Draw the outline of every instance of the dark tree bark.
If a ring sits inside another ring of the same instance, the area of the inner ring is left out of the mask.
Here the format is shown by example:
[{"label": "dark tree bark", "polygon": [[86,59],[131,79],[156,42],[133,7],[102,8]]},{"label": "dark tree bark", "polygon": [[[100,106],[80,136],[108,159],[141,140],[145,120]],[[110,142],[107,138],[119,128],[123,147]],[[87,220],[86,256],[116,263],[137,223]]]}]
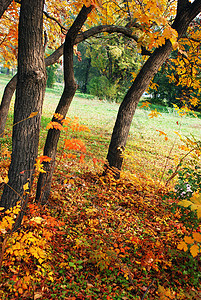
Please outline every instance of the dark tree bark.
[{"label": "dark tree bark", "polygon": [[[124,152],[131,124],[133,117],[140,99],[142,95],[146,90],[151,80],[157,72],[161,65],[163,64],[170,54],[172,50],[171,42],[168,39],[164,45],[156,49],[146,62],[140,71],[120,106],[115,124],[112,135],[107,156],[108,164],[105,171],[112,170],[115,178],[119,178],[123,160],[123,152]],[[201,1],[195,0],[192,4],[186,0],[179,0],[178,2],[177,15],[174,22],[172,26],[178,33],[178,39],[182,37],[185,34],[190,23],[201,11]]]},{"label": "dark tree bark", "polygon": [[[16,96],[14,112],[14,123],[12,141],[12,148],[11,163],[8,176],[9,180],[8,185],[5,186],[1,200],[0,205],[6,208],[8,208],[15,205],[19,199],[23,204],[25,199],[23,185],[29,182],[29,192],[32,182],[32,178],[35,161],[38,151],[39,134],[41,115],[46,82],[46,72],[44,60],[43,37],[43,12],[44,0],[21,0],[21,4],[19,26],[19,39],[17,85],[16,92]],[[31,118],[28,118],[32,112],[37,112],[37,115]]]},{"label": "dark tree bark", "polygon": [[86,70],[84,78],[84,84],[82,90],[83,93],[87,93],[87,86],[89,78],[89,73],[91,66],[91,57],[87,58],[87,63]]},{"label": "dark tree bark", "polygon": [[[102,25],[95,27],[88,30],[82,33],[78,34],[73,44],[77,44],[85,40],[90,37],[98,34],[103,32],[114,33],[116,32],[121,33],[128,37],[134,39],[135,41],[139,40],[137,36],[132,34],[132,30],[129,28],[123,27],[121,26]],[[3,134],[5,129],[6,122],[9,109],[11,100],[16,88],[17,82],[17,75],[15,75],[8,83],[5,88],[0,107],[0,136],[1,138]],[[64,44],[63,44],[57,49],[48,57],[45,60],[46,67],[51,65],[57,62],[59,58],[63,55]]]},{"label": "dark tree bark", "polygon": [[3,13],[7,10],[8,6],[12,3],[12,0],[0,0],[0,19],[2,17]]},{"label": "dark tree bark", "polygon": [[[65,39],[64,48],[64,90],[58,105],[55,112],[61,114],[65,118],[66,115],[77,88],[77,85],[74,78],[73,63],[73,46],[75,43],[76,38],[79,32],[86,20],[88,16],[92,9],[92,6],[88,7],[83,6],[81,10],[67,34]],[[60,131],[55,129],[49,129],[44,150],[44,155],[46,155],[52,159],[50,163],[44,163],[44,169],[47,173],[40,173],[37,187],[36,200],[41,202],[43,205],[49,197],[51,186],[52,178],[54,170],[55,165],[55,161],[57,150],[57,146],[60,135]],[[53,117],[52,121],[59,121]]]},{"label": "dark tree bark", "polygon": [[109,78],[107,79],[111,80],[112,79],[113,69],[112,62],[112,58],[111,54],[109,50],[109,46],[106,47],[108,61],[108,65],[109,77],[108,75]]}]

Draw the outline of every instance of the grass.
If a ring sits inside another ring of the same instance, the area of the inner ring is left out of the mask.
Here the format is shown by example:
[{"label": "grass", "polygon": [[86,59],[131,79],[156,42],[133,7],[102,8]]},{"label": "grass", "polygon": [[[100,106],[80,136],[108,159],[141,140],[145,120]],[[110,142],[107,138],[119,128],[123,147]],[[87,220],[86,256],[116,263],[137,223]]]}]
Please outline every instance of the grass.
[{"label": "grass", "polygon": [[[150,173],[156,178],[163,170],[167,159],[170,155],[169,166],[172,165],[171,161],[178,155],[183,155],[178,146],[182,144],[179,137],[174,132],[179,132],[184,137],[193,137],[197,140],[200,140],[201,119],[190,116],[186,116],[180,117],[176,111],[162,107],[157,106],[158,110],[162,113],[156,118],[150,119],[149,114],[151,110],[156,108],[154,105],[149,109],[137,109],[132,123],[127,144],[127,148],[130,158],[124,162],[124,166],[127,170],[132,166],[136,172]],[[83,137],[88,148],[88,151],[93,153],[99,158],[105,159],[106,157],[112,131],[116,118],[119,107],[119,104],[101,101],[96,99],[87,99],[82,97],[78,97],[79,92],[73,100],[68,113],[69,117],[73,118],[74,116],[78,117],[80,122],[91,129],[91,133]],[[47,120],[46,117],[51,117],[59,100],[61,93],[56,95],[49,90],[46,96],[44,104],[43,114],[44,128]],[[168,140],[165,140],[164,135],[160,136],[156,130],[159,130],[167,134]]]},{"label": "grass", "polygon": [[[200,140],[201,118],[190,116],[186,116],[180,117],[176,111],[164,107],[152,105],[150,109],[140,109],[140,105],[136,112],[131,127],[127,144],[128,159],[125,159],[124,166],[127,169],[134,168],[137,173],[148,173],[155,178],[159,176],[167,162],[167,157],[169,157],[168,162],[170,168],[175,157],[182,155],[182,151],[177,147],[183,143],[175,132],[179,132],[182,137],[188,137]],[[117,115],[119,104],[102,101],[94,99],[90,95],[83,98],[84,95],[77,92],[70,107],[68,114],[69,118],[78,117],[80,123],[90,127],[91,133],[82,134],[82,138],[84,139],[87,146],[88,152],[95,154],[97,158],[102,159],[106,158],[108,148],[112,131]],[[47,130],[46,126],[51,119],[53,113],[59,101],[62,91],[62,84],[56,84],[54,89],[47,89],[43,109],[40,147],[43,148]],[[11,77],[0,74],[0,86],[1,94],[6,83]],[[156,108],[160,111],[160,115],[156,118],[149,119],[149,111]],[[11,117],[13,109],[13,100],[12,102],[8,123],[11,126]],[[168,140],[165,140],[164,135],[160,136],[158,130],[167,134]]]}]

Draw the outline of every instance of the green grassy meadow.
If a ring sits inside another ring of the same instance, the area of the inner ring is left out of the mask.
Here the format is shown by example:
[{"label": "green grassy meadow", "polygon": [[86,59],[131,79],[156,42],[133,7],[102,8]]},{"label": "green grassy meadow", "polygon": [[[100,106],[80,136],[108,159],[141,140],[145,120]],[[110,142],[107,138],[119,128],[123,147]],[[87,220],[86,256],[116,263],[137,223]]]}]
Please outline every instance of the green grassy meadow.
[{"label": "green grassy meadow", "polygon": [[[178,160],[184,153],[177,147],[182,144],[179,137],[175,132],[177,132],[183,137],[195,138],[196,140],[200,140],[201,116],[195,117],[193,115],[180,117],[176,111],[170,108],[151,106],[151,108],[145,108],[141,109],[139,104],[132,123],[126,149],[126,157],[124,163],[124,169],[137,173],[145,173],[157,179],[163,172],[165,165],[167,169],[173,165],[175,156]],[[85,142],[88,152],[93,153],[96,158],[104,160],[106,157],[112,131],[117,115],[119,104],[108,102],[98,100],[86,95],[76,93],[69,110],[68,115],[71,118],[78,117],[80,123],[88,126],[91,131],[90,133],[70,133],[71,137],[79,137]],[[54,89],[47,89],[43,109],[40,146],[41,153],[47,133],[46,127],[52,116],[59,101],[62,91],[62,84],[56,84]],[[10,78],[2,74],[0,77],[0,84],[1,96],[5,85]],[[150,111],[155,108],[162,114],[153,118],[149,117]],[[9,112],[8,129],[12,123],[13,101]],[[164,132],[168,139],[166,140],[164,135],[160,135],[159,131]],[[60,145],[62,144],[62,139]]]}]

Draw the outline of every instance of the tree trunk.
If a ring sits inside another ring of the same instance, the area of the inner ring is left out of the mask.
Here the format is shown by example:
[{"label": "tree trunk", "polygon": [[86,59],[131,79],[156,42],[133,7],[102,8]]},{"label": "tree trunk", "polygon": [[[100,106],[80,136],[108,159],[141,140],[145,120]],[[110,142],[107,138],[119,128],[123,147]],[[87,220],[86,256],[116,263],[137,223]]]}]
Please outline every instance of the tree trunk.
[{"label": "tree trunk", "polygon": [[[161,65],[163,64],[170,54],[172,50],[171,42],[168,39],[164,45],[156,49],[146,62],[140,71],[120,106],[111,139],[107,156],[108,165],[106,165],[105,174],[108,170],[112,170],[115,178],[119,178],[123,160],[123,156],[132,120],[138,104],[140,99],[142,95],[146,90],[151,80],[157,72]],[[198,15],[201,9],[201,5],[200,1],[196,0],[191,4],[185,0],[179,0],[178,3],[178,13],[172,26],[173,28],[177,30],[179,38],[185,33],[188,27],[190,22]]]},{"label": "tree trunk", "polygon": [[157,72],[159,68],[162,64],[168,57],[172,50],[172,46],[170,41],[167,41],[166,44],[158,49],[156,49],[152,56],[148,59],[140,71],[134,82],[129,90],[120,106],[115,124],[112,135],[107,156],[109,167],[113,169],[116,178],[120,176],[119,170],[121,170],[123,160],[123,156],[126,144],[127,139],[134,114],[140,99],[142,95],[146,90],[150,82],[153,77]]},{"label": "tree trunk", "polygon": [[[73,64],[73,46],[77,37],[78,33],[82,27],[92,9],[92,6],[88,7],[83,6],[81,10],[73,24],[67,33],[64,45],[64,90],[58,105],[55,112],[61,114],[65,118],[72,100],[75,94],[77,87],[74,77]],[[55,129],[49,129],[45,145],[44,151],[44,155],[46,155],[52,159],[50,163],[46,162],[44,164],[44,169],[47,173],[40,173],[37,187],[36,200],[41,202],[43,205],[47,201],[50,193],[52,178],[54,170],[57,150],[57,146],[60,135],[60,131]],[[52,121],[59,121],[53,117]]]},{"label": "tree trunk", "polygon": [[[44,60],[43,37],[43,12],[44,0],[22,0],[21,4],[19,26],[19,40],[17,81],[16,96],[14,112],[14,123],[12,141],[12,148],[11,163],[8,176],[10,181],[5,186],[1,200],[0,205],[6,208],[13,206],[20,200],[23,204],[26,197],[23,186],[28,182],[29,186],[28,193],[32,183],[32,178],[35,161],[38,151],[39,134],[41,115],[46,83],[46,72]],[[29,118],[29,117],[32,112],[37,112],[36,116]],[[18,223],[20,224],[20,219]]]},{"label": "tree trunk", "polygon": [[11,4],[12,0],[0,0],[0,18],[1,18],[3,14],[7,9],[10,4]]},{"label": "tree trunk", "polygon": [[84,80],[84,84],[82,90],[83,93],[87,93],[87,88],[89,76],[89,72],[91,67],[91,58],[90,56],[87,60],[87,68],[85,74]]}]

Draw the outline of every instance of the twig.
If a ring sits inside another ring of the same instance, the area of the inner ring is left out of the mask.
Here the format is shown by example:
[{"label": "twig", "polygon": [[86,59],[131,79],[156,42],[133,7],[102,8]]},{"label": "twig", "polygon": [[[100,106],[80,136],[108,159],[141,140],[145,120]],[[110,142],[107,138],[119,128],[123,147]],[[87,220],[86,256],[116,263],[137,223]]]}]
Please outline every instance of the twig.
[{"label": "twig", "polygon": [[145,299],[145,297],[149,290],[151,288],[155,281],[155,278],[150,285],[148,287],[142,297],[141,300]]},{"label": "twig", "polygon": [[196,146],[196,147],[192,149],[181,158],[175,170],[168,180],[167,181],[165,185],[166,187],[172,179],[178,174],[177,172],[179,168],[180,167],[183,160],[192,152],[197,149],[198,149],[198,146]]},{"label": "twig", "polygon": [[[159,184],[160,185],[164,176],[167,165],[170,158],[170,156],[175,146],[177,137],[175,137],[174,141],[170,150],[167,158],[165,164],[163,171],[163,172],[160,179]],[[181,127],[181,123],[180,122],[179,130],[180,132]]]},{"label": "twig", "polygon": [[67,29],[55,18],[49,15],[47,12],[43,11],[44,15],[49,19],[53,20],[54,21],[58,24],[61,29],[61,31],[64,35],[67,31]]}]

